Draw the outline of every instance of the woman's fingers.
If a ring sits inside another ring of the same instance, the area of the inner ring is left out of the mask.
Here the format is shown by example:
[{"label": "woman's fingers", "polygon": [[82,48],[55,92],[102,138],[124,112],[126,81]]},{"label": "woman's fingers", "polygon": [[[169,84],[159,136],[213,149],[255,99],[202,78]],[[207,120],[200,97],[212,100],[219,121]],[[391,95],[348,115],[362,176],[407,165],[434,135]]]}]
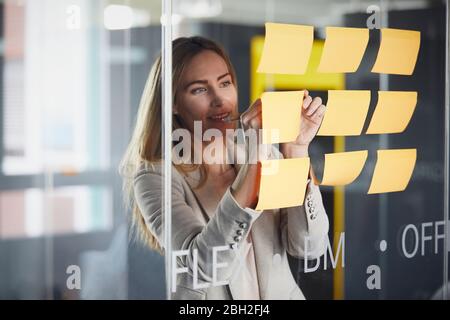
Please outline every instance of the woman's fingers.
[{"label": "woman's fingers", "polygon": [[243,124],[246,127],[250,127],[254,129],[258,129],[261,127],[262,117],[262,112],[261,110],[257,110],[247,114],[244,114],[242,118]]},{"label": "woman's fingers", "polygon": [[[245,126],[252,124],[250,123],[252,120],[253,119],[259,117],[261,113],[262,109],[261,107],[262,107],[261,99],[257,99],[248,109],[242,116],[242,120]],[[253,122],[254,124],[254,119]]]},{"label": "woman's fingers", "polygon": [[260,109],[259,112],[256,113],[256,112],[252,114],[252,117],[247,120],[247,125],[254,129],[260,129],[261,127],[262,116],[262,112]]},{"label": "woman's fingers", "polygon": [[324,115],[326,110],[326,106],[322,104],[317,108],[317,110],[311,115],[311,119],[316,120],[316,119],[318,120],[322,118],[323,118]]},{"label": "woman's fingers", "polygon": [[322,99],[319,97],[315,97],[310,103],[306,109],[306,114],[307,116],[311,116],[322,104]]},{"label": "woman's fingers", "polygon": [[312,97],[308,95],[307,98],[306,96],[303,102],[303,109],[307,109],[312,101]]}]

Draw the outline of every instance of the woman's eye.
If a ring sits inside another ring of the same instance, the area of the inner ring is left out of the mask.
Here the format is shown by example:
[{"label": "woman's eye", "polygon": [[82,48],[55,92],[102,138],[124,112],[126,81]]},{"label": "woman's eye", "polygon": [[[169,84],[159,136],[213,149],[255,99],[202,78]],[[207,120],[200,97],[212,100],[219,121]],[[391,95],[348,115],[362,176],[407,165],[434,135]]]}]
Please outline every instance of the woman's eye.
[{"label": "woman's eye", "polygon": [[225,81],[221,83],[222,87],[229,87],[227,86],[231,85],[231,81]]},{"label": "woman's eye", "polygon": [[194,94],[199,94],[206,91],[206,88],[196,88],[192,90],[191,93]]}]

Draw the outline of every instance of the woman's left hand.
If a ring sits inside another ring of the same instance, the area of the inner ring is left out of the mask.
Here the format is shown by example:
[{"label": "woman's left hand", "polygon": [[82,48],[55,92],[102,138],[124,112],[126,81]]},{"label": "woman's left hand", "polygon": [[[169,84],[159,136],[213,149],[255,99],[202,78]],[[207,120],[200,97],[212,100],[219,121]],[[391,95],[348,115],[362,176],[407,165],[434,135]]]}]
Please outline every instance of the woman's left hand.
[{"label": "woman's left hand", "polygon": [[307,90],[305,90],[305,96],[303,102],[301,116],[302,117],[299,132],[299,134],[294,142],[285,143],[281,145],[281,150],[285,158],[308,156],[308,149],[309,145],[313,139],[315,137],[322,122],[326,107],[322,104],[322,100],[320,97],[312,98]]}]

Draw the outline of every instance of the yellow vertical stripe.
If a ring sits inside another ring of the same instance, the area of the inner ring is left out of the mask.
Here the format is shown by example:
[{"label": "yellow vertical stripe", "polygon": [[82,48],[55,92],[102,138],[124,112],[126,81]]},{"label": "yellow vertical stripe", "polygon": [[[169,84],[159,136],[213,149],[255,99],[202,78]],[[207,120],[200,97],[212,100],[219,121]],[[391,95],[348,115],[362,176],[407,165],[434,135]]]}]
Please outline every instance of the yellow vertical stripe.
[{"label": "yellow vertical stripe", "polygon": [[[334,189],[334,223],[333,228],[334,232],[334,239],[333,252],[336,253],[337,247],[339,243],[339,239],[341,232],[345,232],[345,186],[335,186]],[[340,300],[344,299],[344,290],[345,276],[344,271],[342,267],[342,255],[340,255],[337,264],[336,268],[333,272],[333,298],[336,300]],[[334,152],[345,152],[345,137],[339,136],[334,138]]]}]

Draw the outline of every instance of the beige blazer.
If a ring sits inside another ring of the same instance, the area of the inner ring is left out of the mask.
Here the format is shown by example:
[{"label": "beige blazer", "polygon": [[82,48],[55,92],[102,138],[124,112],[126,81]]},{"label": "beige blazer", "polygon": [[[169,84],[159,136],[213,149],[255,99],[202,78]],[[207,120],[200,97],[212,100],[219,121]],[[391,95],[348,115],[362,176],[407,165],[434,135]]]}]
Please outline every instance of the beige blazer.
[{"label": "beige blazer", "polygon": [[[288,262],[288,255],[302,259],[305,255],[305,236],[309,240],[307,246],[308,259],[316,259],[324,254],[329,225],[328,218],[324,208],[319,187],[309,181],[303,206],[265,211],[261,214],[254,215],[254,210],[241,208],[234,199],[228,187],[211,219],[207,214],[184,176],[173,167],[172,172],[172,234],[171,238],[173,250],[187,250],[188,254],[177,258],[177,268],[186,267],[188,272],[178,274],[176,280],[176,291],[171,293],[172,299],[240,299],[239,287],[233,280],[233,275],[246,259],[240,256],[239,244],[245,240],[250,231],[253,240],[258,282],[261,299],[305,299],[292,274]],[[161,165],[151,165],[146,167],[142,166],[135,175],[134,184],[135,198],[148,227],[164,248],[164,240],[161,207],[161,198],[163,190]],[[212,286],[212,248],[228,246],[229,250],[221,251],[216,254],[217,263],[226,264],[225,267],[217,268],[217,281],[228,281],[227,285]],[[198,284],[210,283],[209,288],[193,289],[194,255],[197,250],[197,264]],[[281,155],[276,149],[277,157]]]}]

